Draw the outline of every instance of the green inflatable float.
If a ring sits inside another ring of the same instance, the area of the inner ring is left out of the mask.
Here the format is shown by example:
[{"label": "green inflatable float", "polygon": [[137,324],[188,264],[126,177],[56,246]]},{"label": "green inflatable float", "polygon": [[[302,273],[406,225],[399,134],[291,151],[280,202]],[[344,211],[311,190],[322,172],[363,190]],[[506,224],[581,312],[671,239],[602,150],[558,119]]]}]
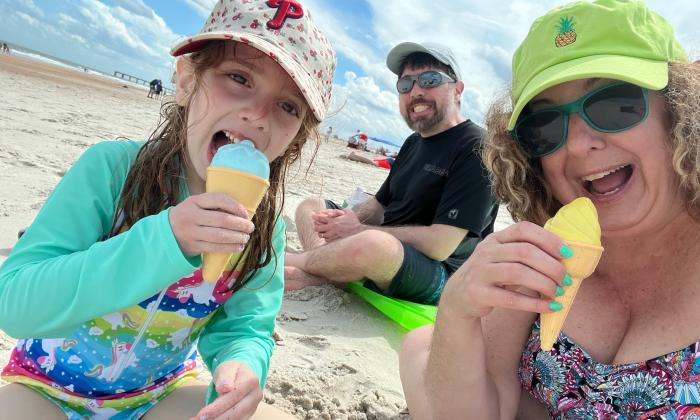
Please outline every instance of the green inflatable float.
[{"label": "green inflatable float", "polygon": [[408,301],[388,297],[364,287],[362,281],[347,283],[346,289],[362,298],[388,317],[406,329],[410,330],[427,325],[434,324],[437,312],[437,306],[420,304]]}]

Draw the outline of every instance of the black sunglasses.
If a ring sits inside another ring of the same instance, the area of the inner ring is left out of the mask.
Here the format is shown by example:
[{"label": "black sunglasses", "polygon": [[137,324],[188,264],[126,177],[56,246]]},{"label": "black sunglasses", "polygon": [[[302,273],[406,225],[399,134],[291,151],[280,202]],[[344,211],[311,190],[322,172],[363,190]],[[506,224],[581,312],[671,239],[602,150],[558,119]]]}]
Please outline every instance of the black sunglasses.
[{"label": "black sunglasses", "polygon": [[521,114],[511,134],[530,157],[535,158],[543,157],[556,151],[565,143],[567,137],[569,117],[571,113],[576,113],[592,128],[600,132],[613,133],[624,131],[634,127],[644,121],[648,114],[648,90],[639,86],[624,82],[617,82],[592,90],[573,102],[527,113]]},{"label": "black sunglasses", "polygon": [[413,87],[414,82],[417,81],[420,87],[426,89],[431,89],[446,83],[452,83],[456,81],[450,76],[442,72],[433,70],[429,70],[416,75],[406,75],[399,78],[396,84],[396,87],[399,93],[408,93]]}]

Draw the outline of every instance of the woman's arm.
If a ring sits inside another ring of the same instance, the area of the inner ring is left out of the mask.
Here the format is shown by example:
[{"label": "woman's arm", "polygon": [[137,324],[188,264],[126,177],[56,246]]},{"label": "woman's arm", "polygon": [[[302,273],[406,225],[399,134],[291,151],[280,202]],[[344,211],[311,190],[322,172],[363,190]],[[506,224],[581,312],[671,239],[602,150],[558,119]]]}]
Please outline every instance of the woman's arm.
[{"label": "woman's arm", "polygon": [[62,336],[76,326],[95,317],[138,303],[180,278],[191,273],[199,263],[194,259],[187,259],[180,251],[169,224],[167,210],[140,220],[126,232],[104,241],[99,241],[110,230],[118,199],[127,173],[139,148],[139,143],[120,141],[99,143],[87,150],[62,179],[0,269],[0,329],[17,338]]},{"label": "woman's arm", "polygon": [[[236,361],[244,363],[251,368],[258,377],[261,389],[264,387],[274,343],[272,336],[274,329],[276,316],[281,307],[283,292],[283,277],[285,238],[285,225],[281,215],[277,221],[273,235],[273,247],[275,254],[268,265],[258,270],[254,277],[241,289],[234,293],[206,326],[199,341],[199,351],[210,371],[214,372],[221,363],[228,361]],[[218,396],[211,385],[207,397],[208,404]]]},{"label": "woman's arm", "polygon": [[521,391],[517,374],[519,361],[532,324],[538,313],[552,312],[548,305],[556,293],[556,287],[561,285],[565,272],[558,253],[563,241],[534,224],[520,223],[488,236],[477,248],[472,255],[449,279],[441,298],[426,370],[424,374],[428,406],[434,419],[472,418],[513,419],[518,413]]}]

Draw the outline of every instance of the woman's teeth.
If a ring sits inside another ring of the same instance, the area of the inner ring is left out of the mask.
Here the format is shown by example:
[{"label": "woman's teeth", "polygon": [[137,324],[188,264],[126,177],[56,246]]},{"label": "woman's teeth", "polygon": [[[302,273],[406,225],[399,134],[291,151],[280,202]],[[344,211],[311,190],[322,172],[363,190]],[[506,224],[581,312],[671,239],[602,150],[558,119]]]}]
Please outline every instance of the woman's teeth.
[{"label": "woman's teeth", "polygon": [[605,171],[593,174],[582,177],[583,182],[584,181],[594,181],[594,180],[602,178],[615,172],[626,167],[628,165],[622,165],[618,167],[610,170],[609,171]]}]

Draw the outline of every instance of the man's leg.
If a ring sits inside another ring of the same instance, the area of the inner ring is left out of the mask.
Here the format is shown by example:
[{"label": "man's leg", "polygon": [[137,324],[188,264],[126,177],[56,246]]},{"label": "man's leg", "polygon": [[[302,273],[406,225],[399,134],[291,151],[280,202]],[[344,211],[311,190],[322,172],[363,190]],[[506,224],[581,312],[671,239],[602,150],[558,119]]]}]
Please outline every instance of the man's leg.
[{"label": "man's leg", "polygon": [[319,237],[315,230],[313,225],[312,214],[321,210],[326,209],[325,202],[321,197],[310,197],[303,201],[297,208],[295,214],[295,222],[298,236],[302,246],[305,251],[312,249],[325,244],[326,243],[324,239]]},{"label": "man's leg", "polygon": [[[367,230],[352,236],[328,243],[300,254],[287,254],[285,264],[299,270],[285,270],[285,285],[287,289],[300,287],[289,287],[288,283],[298,284],[310,279],[299,277],[306,273],[311,275],[316,279],[323,278],[336,283],[345,283],[365,278],[371,279],[380,289],[385,290],[401,267],[404,256],[403,246],[399,240],[387,233],[376,230]],[[309,285],[318,284],[312,280]]]}]

